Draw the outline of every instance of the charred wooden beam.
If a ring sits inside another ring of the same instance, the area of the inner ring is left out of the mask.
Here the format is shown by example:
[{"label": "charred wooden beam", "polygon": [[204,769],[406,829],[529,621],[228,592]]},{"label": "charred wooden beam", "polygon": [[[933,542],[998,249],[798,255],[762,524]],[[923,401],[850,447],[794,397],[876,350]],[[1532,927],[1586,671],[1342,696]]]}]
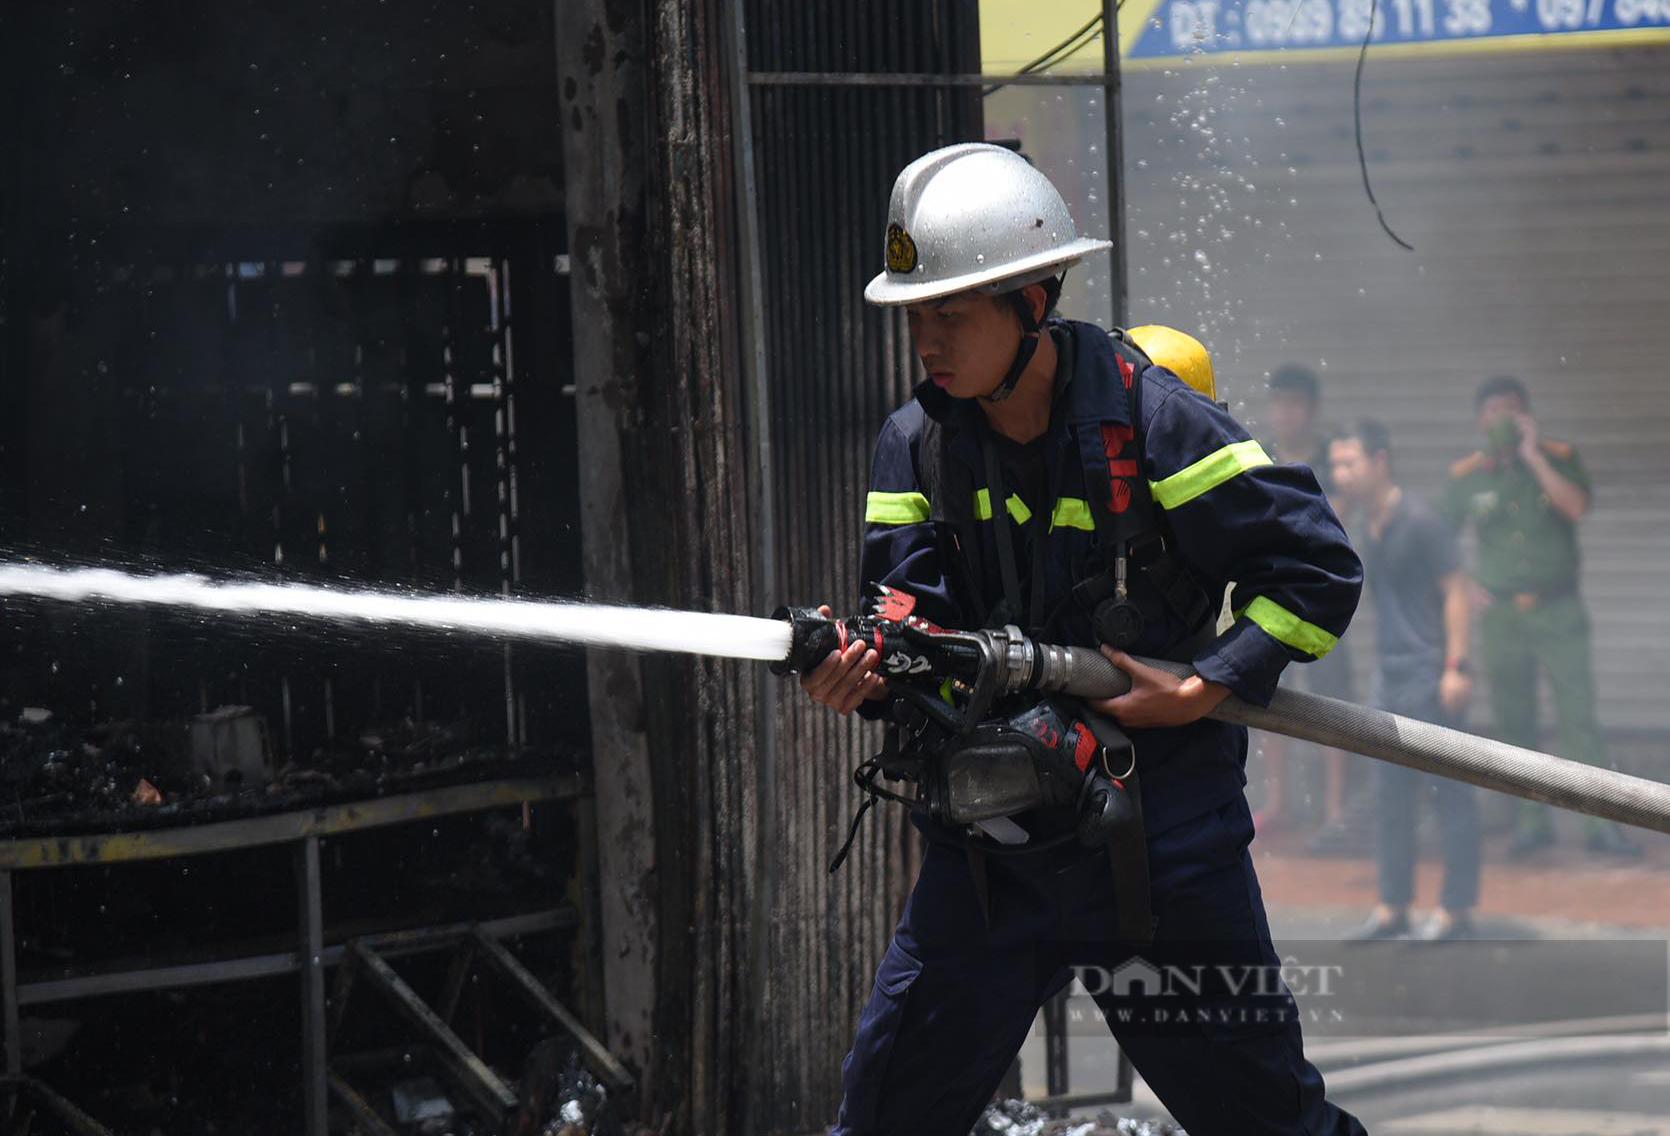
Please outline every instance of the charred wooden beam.
[{"label": "charred wooden beam", "polygon": [[[718,0],[574,0],[559,7],[558,37],[574,324],[587,591],[593,596],[708,610],[759,611],[768,601],[754,593],[746,397],[741,388],[738,246],[724,13]],[[655,1097],[640,1109],[645,1117],[674,1117],[691,1131],[733,1131],[741,1125],[748,913],[751,896],[757,669],[736,663],[665,658],[630,660],[593,653],[589,675],[597,799],[608,1044]]]},{"label": "charred wooden beam", "polygon": [[[640,386],[656,366],[657,342],[648,332],[658,324],[651,258],[648,142],[656,129],[647,104],[650,85],[648,16],[643,3],[572,0],[556,6],[555,52],[563,99],[561,107],[572,321],[584,580],[588,598],[629,602],[646,598],[636,584],[630,521],[652,505],[631,495],[629,439],[642,415]],[[631,655],[588,652],[588,693],[598,810],[599,901],[608,1042],[637,1069],[654,1067],[657,946],[655,855],[656,816],[642,662]]]}]

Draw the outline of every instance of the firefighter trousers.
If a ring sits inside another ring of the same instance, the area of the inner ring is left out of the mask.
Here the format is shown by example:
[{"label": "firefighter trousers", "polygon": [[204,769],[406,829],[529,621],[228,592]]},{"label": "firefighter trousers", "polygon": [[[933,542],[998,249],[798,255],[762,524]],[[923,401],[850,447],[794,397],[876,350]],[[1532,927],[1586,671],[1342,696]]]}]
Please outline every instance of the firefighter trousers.
[{"label": "firefighter trousers", "polygon": [[915,888],[880,967],[843,1073],[843,1100],[832,1136],[967,1136],[1026,1037],[1040,1005],[1077,977],[1140,1074],[1190,1136],[1362,1136],[1358,1120],[1326,1101],[1322,1076],[1302,1055],[1300,1013],[1280,973],[1250,855],[1252,822],[1244,798],[1149,839],[1156,935],[1149,944],[1121,943],[1108,857],[1074,847],[987,860],[989,919],[982,907],[964,851],[930,839]]}]

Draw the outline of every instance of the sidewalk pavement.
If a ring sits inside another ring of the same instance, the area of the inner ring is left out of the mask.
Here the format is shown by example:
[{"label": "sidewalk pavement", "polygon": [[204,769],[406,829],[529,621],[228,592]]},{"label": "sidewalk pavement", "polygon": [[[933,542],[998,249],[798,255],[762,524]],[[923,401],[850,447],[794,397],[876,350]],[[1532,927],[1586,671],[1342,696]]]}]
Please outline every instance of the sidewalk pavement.
[{"label": "sidewalk pavement", "polygon": [[[1506,858],[1507,834],[1486,837],[1481,896],[1475,919],[1484,934],[1586,937],[1612,929],[1625,933],[1659,932],[1653,937],[1670,937],[1670,835],[1630,830],[1643,853],[1639,860],[1621,861],[1585,851],[1582,842],[1582,817],[1563,815],[1558,819],[1559,843],[1517,863]],[[1310,833],[1285,831],[1256,836],[1251,849],[1272,923],[1345,933],[1365,917],[1377,898],[1377,868],[1372,852],[1354,857],[1308,855],[1305,849]],[[1414,907],[1418,913],[1436,907],[1443,866],[1423,831]]]}]

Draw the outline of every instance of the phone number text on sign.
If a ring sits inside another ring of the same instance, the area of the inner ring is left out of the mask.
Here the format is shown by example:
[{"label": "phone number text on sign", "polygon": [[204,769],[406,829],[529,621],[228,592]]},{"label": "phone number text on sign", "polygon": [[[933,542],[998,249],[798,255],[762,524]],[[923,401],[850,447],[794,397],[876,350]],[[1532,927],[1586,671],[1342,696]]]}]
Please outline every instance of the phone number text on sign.
[{"label": "phone number text on sign", "polygon": [[1670,0],[1380,0],[1377,10],[1371,0],[1166,0],[1129,54],[1133,58],[1178,56],[1192,53],[1353,46],[1361,43],[1374,10],[1374,42],[1431,42],[1521,35],[1670,27]]}]

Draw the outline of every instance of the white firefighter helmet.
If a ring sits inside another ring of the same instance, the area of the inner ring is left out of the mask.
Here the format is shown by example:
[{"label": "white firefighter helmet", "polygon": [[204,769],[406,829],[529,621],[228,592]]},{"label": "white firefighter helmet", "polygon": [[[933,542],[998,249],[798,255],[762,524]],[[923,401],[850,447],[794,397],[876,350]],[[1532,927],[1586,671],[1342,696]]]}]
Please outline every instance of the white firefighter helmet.
[{"label": "white firefighter helmet", "polygon": [[968,143],[937,149],[911,162],[897,177],[889,203],[885,267],[865,288],[865,299],[875,305],[894,306],[933,300],[976,288],[991,294],[1006,293],[1059,274],[1087,255],[1113,247],[1110,241],[1079,237],[1064,200],[1049,179],[1016,152],[990,144]]}]

